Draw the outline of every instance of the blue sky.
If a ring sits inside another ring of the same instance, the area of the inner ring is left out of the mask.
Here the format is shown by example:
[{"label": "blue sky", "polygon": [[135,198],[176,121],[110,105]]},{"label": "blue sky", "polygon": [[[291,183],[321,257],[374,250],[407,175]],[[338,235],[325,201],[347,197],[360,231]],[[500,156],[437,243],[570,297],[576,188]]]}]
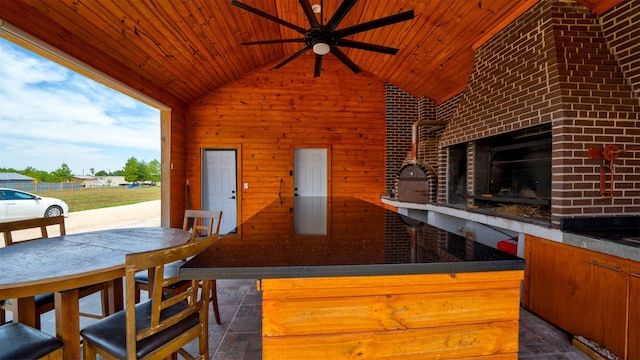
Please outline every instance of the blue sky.
[{"label": "blue sky", "polygon": [[49,172],[58,168],[65,162],[76,175],[90,174],[90,169],[112,171],[122,169],[128,159],[133,156],[140,161],[160,160],[160,112],[156,109],[109,88],[8,41],[0,38],[0,167],[22,170],[28,166]]}]

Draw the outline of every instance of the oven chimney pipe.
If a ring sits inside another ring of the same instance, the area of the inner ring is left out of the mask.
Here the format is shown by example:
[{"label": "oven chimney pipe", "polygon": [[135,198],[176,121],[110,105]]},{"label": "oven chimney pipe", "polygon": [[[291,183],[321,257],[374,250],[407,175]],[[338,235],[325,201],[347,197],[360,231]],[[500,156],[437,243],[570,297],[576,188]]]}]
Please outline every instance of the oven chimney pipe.
[{"label": "oven chimney pipe", "polygon": [[418,140],[418,130],[420,126],[428,126],[429,128],[426,132],[431,133],[438,131],[442,129],[446,126],[446,122],[442,121],[428,120],[420,120],[413,123],[412,129],[412,152],[411,157],[412,155],[411,161],[416,164],[417,160]]}]

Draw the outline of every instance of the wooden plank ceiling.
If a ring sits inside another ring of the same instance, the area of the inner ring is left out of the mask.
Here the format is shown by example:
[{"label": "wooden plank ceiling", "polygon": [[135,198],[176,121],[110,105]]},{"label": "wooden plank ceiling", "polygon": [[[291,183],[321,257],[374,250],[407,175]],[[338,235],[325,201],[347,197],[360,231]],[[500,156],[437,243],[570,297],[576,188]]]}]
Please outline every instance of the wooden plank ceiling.
[{"label": "wooden plank ceiling", "polygon": [[[186,104],[215,89],[264,67],[272,67],[305,45],[298,43],[241,46],[238,42],[300,37],[295,31],[231,5],[230,0],[0,0],[0,18],[126,83],[131,79],[145,79],[137,83],[138,90],[145,92],[145,85],[167,92],[176,100]],[[392,83],[417,97],[427,97],[439,103],[463,91],[472,69],[474,49],[539,0],[395,0],[381,1],[361,0],[351,9],[337,29],[414,9],[415,19],[352,35],[349,39],[392,47],[401,49],[396,56],[356,49],[342,48],[343,52],[364,71]],[[240,0],[246,4],[306,29],[310,27],[298,0]],[[594,12],[601,13],[623,0],[579,0]],[[323,0],[323,23],[327,22],[340,4],[340,0]],[[293,66],[300,61],[314,61],[313,54],[309,51],[285,66]],[[312,4],[319,4],[322,0],[311,0]]]}]

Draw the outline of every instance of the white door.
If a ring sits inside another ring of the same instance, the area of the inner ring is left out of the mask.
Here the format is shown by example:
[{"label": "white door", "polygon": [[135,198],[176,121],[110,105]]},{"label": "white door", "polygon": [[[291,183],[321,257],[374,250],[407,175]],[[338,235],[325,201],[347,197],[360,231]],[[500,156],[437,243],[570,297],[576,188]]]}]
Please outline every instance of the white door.
[{"label": "white door", "polygon": [[327,148],[301,148],[299,149],[294,149],[294,192],[295,196],[310,197],[327,197]]},{"label": "white door", "polygon": [[236,159],[236,150],[205,150],[203,157],[203,187],[202,191],[203,201],[203,209],[208,210],[222,210],[222,220],[220,230],[221,235],[228,233],[235,230],[237,218]]},{"label": "white door", "polygon": [[294,149],[294,192],[295,196],[294,207],[294,234],[319,235],[326,235],[327,229],[327,149],[319,148]]}]

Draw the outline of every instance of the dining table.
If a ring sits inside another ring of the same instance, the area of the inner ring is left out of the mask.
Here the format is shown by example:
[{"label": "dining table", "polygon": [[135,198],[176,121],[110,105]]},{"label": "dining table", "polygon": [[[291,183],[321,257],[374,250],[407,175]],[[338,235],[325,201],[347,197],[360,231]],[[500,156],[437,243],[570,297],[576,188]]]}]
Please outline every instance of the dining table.
[{"label": "dining table", "polygon": [[30,241],[19,242],[0,249],[0,300],[17,298],[14,310],[13,319],[31,326],[35,326],[34,295],[53,292],[55,296],[55,333],[63,342],[63,359],[81,359],[80,329],[79,288],[105,282],[109,300],[108,313],[113,313],[124,308],[122,279],[125,274],[125,263],[127,254],[156,250],[182,244],[189,241],[191,234],[181,229],[154,227],[143,228],[122,228],[71,234]]}]

